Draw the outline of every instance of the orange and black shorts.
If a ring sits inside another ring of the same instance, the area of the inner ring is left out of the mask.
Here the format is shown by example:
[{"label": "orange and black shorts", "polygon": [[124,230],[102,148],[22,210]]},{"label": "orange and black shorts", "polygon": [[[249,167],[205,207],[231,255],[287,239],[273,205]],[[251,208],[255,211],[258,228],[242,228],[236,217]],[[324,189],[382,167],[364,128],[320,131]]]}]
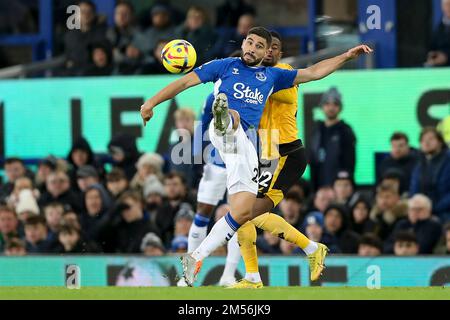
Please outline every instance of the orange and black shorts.
[{"label": "orange and black shorts", "polygon": [[299,181],[305,171],[307,163],[305,149],[300,139],[287,144],[280,144],[279,147],[280,158],[269,160],[260,159],[259,168],[259,175],[258,198],[269,197],[276,207],[281,201],[287,192],[295,182]]}]

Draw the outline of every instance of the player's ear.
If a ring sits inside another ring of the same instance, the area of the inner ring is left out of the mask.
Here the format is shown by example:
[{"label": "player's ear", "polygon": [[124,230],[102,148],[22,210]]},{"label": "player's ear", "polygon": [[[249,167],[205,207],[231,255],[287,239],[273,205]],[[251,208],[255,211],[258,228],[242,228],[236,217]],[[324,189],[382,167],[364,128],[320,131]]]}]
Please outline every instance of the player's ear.
[{"label": "player's ear", "polygon": [[244,51],[243,48],[244,48],[244,44],[246,40],[246,38],[244,38],[242,42],[241,47],[242,51]]}]

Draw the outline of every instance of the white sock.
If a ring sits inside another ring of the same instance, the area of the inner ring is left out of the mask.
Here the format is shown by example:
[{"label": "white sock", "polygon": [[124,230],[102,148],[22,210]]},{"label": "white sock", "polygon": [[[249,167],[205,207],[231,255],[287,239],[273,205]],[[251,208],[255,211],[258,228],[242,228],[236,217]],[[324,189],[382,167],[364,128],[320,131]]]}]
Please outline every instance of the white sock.
[{"label": "white sock", "polygon": [[188,240],[188,247],[187,252],[190,253],[197,249],[198,247],[206,237],[207,235],[207,225],[205,226],[198,226],[194,223],[192,223],[189,231]]},{"label": "white sock", "polygon": [[214,251],[219,247],[224,244],[231,239],[239,227],[234,220],[230,221],[231,216],[229,213],[217,221],[209,234],[203,241],[197,249],[192,252],[192,257],[198,261],[202,260],[210,255]]},{"label": "white sock", "polygon": [[245,278],[248,281],[255,283],[261,282],[262,281],[260,276],[259,272],[255,272],[257,273],[246,273]]},{"label": "white sock", "polygon": [[311,239],[310,241],[306,248],[302,250],[308,255],[313,253],[318,249],[318,245],[317,242],[312,241]]},{"label": "white sock", "polygon": [[234,234],[230,241],[228,242],[227,249],[227,254],[225,267],[222,276],[222,278],[234,278],[237,267],[241,257],[239,245],[237,239],[237,234]]}]

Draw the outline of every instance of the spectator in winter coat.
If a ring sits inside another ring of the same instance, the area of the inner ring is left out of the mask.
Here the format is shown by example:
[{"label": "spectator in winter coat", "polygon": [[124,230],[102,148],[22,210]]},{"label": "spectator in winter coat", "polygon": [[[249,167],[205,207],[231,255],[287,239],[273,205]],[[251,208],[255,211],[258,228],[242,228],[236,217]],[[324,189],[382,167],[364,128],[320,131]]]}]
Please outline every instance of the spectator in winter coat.
[{"label": "spectator in winter coat", "polygon": [[403,192],[409,190],[412,172],[418,161],[418,151],[410,147],[407,135],[401,132],[396,132],[390,137],[391,150],[389,156],[383,160],[377,173],[377,183],[379,184],[384,175],[389,172],[397,172],[400,177],[400,194],[403,194]]},{"label": "spectator in winter coat", "polygon": [[148,216],[148,213],[144,211],[142,197],[140,194],[132,191],[127,191],[119,199],[116,208],[115,207],[117,219],[114,219],[109,225],[107,232],[105,232],[106,240],[106,252],[131,253],[137,253],[141,252],[141,246],[142,240],[147,233],[152,232],[159,233],[151,223]]},{"label": "spectator in winter coat", "polygon": [[67,60],[65,66],[66,68],[65,75],[81,76],[89,64],[89,46],[96,42],[105,40],[106,26],[103,22],[101,22],[96,13],[96,8],[93,2],[89,0],[83,0],[78,3],[80,10],[80,28],[78,29],[68,30],[64,37],[64,49]]},{"label": "spectator in winter coat", "polygon": [[431,215],[432,205],[429,198],[421,194],[417,194],[408,200],[408,214],[407,218],[399,221],[396,225],[389,240],[385,244],[385,253],[393,253],[393,248],[395,236],[402,231],[407,231],[411,232],[416,236],[419,247],[419,254],[431,254],[441,238],[442,226],[437,218]]},{"label": "spectator in winter coat", "polygon": [[320,104],[325,114],[326,119],[325,122],[319,121],[314,128],[310,143],[309,158],[309,162],[311,170],[311,181],[315,190],[323,186],[332,185],[334,179],[339,171],[346,171],[354,177],[355,163],[356,138],[352,128],[338,117],[343,107],[341,95],[336,88],[333,87],[323,95]]},{"label": "spectator in winter coat", "polygon": [[47,178],[46,185],[47,191],[41,195],[38,202],[40,207],[43,207],[50,203],[55,202],[59,202],[65,205],[69,205],[71,207],[77,212],[81,212],[82,205],[79,203],[81,202],[78,195],[74,191],[70,189],[70,181],[68,176],[65,172],[61,171],[52,172]]},{"label": "spectator in winter coat", "polygon": [[431,199],[433,206],[433,214],[439,217],[442,223],[450,222],[450,153],[440,132],[430,126],[423,129],[420,135],[421,153],[419,163],[413,171],[410,189],[410,195],[421,193],[426,195]]},{"label": "spectator in winter coat", "polygon": [[326,232],[328,236],[334,237],[339,249],[341,253],[357,253],[359,239],[359,235],[349,229],[348,217],[348,213],[345,207],[341,205],[337,204],[332,204],[325,210],[324,215],[324,223]]},{"label": "spectator in winter coat", "polygon": [[127,55],[127,51],[133,40],[137,32],[137,30],[134,25],[134,9],[131,3],[123,1],[116,3],[114,15],[114,25],[107,30],[106,35],[107,38],[113,47],[113,58],[114,64],[118,66],[119,73],[124,74],[128,74],[134,72],[133,68],[133,59],[130,59]]},{"label": "spectator in winter coat", "polygon": [[102,165],[97,161],[89,143],[85,138],[80,137],[73,142],[70,152],[67,157],[70,167],[68,174],[70,178],[72,188],[79,193],[79,187],[77,183],[77,175],[78,169],[84,166],[89,165],[95,168],[100,179],[103,177],[104,171]]},{"label": "spectator in winter coat", "polygon": [[99,241],[102,235],[101,234],[103,229],[111,218],[110,210],[112,207],[112,201],[109,194],[101,184],[94,184],[87,189],[83,195],[85,208],[80,218],[82,229],[87,240],[95,241]]},{"label": "spectator in winter coat", "polygon": [[374,232],[376,226],[375,222],[371,220],[369,216],[371,209],[370,203],[364,198],[360,196],[355,202],[351,209],[350,221],[351,223],[351,229],[360,235],[371,232]]},{"label": "spectator in winter coat", "polygon": [[376,202],[370,213],[370,217],[376,224],[374,232],[378,236],[384,241],[388,238],[394,228],[395,224],[407,215],[407,203],[400,198],[399,191],[397,187],[392,184],[384,183],[377,187],[376,198]]},{"label": "spectator in winter coat", "polygon": [[330,251],[330,253],[339,253],[340,251],[336,238],[325,232],[324,227],[324,218],[322,212],[316,211],[308,214],[305,218],[303,224],[302,230],[304,230],[306,236],[313,241],[322,243],[326,245]]}]

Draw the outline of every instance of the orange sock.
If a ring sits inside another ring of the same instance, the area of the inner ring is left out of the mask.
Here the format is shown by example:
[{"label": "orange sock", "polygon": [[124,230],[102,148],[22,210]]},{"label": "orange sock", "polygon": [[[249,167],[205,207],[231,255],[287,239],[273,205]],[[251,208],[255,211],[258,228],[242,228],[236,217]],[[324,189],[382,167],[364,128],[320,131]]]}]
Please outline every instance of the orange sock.
[{"label": "orange sock", "polygon": [[295,228],[279,215],[271,213],[266,213],[253,219],[251,222],[257,227],[270,232],[272,234],[292,243],[294,243],[302,249],[304,249],[309,245],[310,241],[307,237]]},{"label": "orange sock", "polygon": [[257,237],[255,225],[251,222],[247,222],[238,229],[238,241],[240,248],[241,253],[244,261],[245,267],[247,273],[258,273],[258,261],[256,245],[256,239]]}]

